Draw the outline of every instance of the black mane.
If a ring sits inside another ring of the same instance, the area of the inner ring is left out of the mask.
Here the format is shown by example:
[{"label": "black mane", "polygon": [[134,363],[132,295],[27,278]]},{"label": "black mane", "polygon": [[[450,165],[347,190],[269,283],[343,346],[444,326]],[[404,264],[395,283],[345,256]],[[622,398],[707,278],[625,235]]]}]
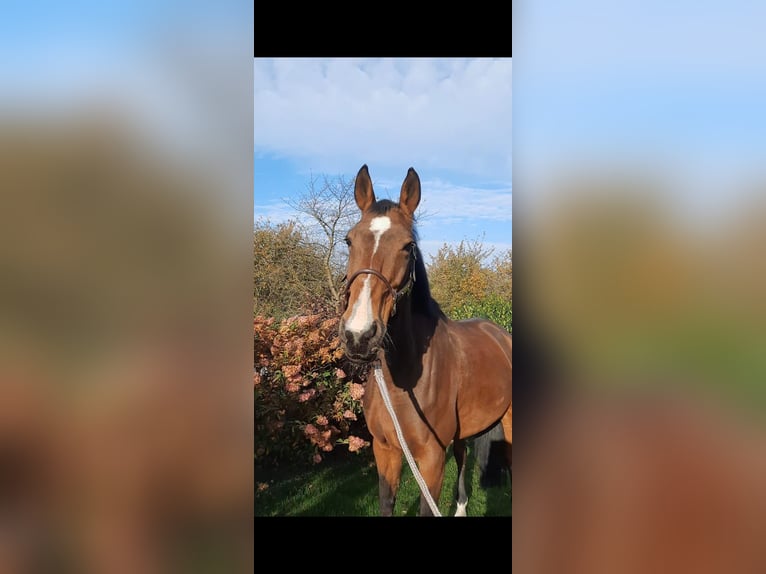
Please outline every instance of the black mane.
[{"label": "black mane", "polygon": [[445,318],[444,314],[436,300],[432,297],[423,256],[417,243],[417,231],[413,227],[413,234],[416,241],[415,252],[416,252],[415,271],[415,281],[412,291],[412,308],[413,312],[435,318]]}]

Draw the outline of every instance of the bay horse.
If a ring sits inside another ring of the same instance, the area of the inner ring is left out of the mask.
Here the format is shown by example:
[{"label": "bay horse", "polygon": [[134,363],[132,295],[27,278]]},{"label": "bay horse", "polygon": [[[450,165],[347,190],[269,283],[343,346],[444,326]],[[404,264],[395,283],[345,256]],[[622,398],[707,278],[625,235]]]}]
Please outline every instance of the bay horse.
[{"label": "bay horse", "polygon": [[[402,447],[373,375],[374,367],[379,366],[404,438],[434,501],[438,501],[442,489],[447,448],[451,443],[458,468],[458,495],[456,516],[466,516],[467,496],[464,483],[466,466],[466,440],[498,424],[502,424],[510,463],[512,380],[512,336],[506,331],[486,319],[450,320],[431,296],[426,270],[417,241],[414,215],[421,198],[420,178],[413,168],[409,169],[402,185],[399,201],[376,200],[367,166],[363,164],[356,177],[353,195],[362,217],[346,236],[349,253],[345,286],[341,293],[340,342],[347,358],[352,362],[370,366],[363,402],[366,423],[373,438],[372,446],[379,479],[379,509],[382,516],[392,516],[402,468]],[[426,498],[421,495],[419,515],[433,515]]]}]

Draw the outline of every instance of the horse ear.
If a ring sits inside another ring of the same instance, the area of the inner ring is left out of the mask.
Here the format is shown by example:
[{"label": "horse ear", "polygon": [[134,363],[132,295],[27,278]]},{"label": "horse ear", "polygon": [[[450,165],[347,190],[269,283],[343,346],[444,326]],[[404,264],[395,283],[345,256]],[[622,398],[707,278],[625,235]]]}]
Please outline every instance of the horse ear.
[{"label": "horse ear", "polygon": [[364,212],[375,202],[375,197],[372,184],[367,165],[365,163],[360,169],[356,177],[355,183],[354,194],[355,200],[360,210]]},{"label": "horse ear", "polygon": [[421,187],[419,177],[415,170],[410,166],[402,186],[399,202],[400,206],[404,208],[411,216],[415,211],[420,201],[421,195]]}]

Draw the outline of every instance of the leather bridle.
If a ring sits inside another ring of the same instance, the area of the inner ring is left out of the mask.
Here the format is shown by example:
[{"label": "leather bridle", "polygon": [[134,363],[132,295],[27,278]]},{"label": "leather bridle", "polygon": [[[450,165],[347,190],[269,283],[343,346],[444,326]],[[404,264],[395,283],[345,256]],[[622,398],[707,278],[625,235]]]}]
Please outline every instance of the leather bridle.
[{"label": "leather bridle", "polygon": [[408,278],[404,285],[397,290],[393,287],[388,279],[380,272],[371,268],[363,268],[356,271],[348,279],[344,276],[343,280],[345,283],[340,293],[339,310],[342,314],[347,308],[350,295],[350,287],[354,280],[361,275],[366,274],[374,275],[382,280],[392,298],[393,304],[391,314],[391,318],[395,315],[397,302],[411,290],[415,280],[415,264],[417,257],[417,246],[413,244],[408,264],[409,268]]}]

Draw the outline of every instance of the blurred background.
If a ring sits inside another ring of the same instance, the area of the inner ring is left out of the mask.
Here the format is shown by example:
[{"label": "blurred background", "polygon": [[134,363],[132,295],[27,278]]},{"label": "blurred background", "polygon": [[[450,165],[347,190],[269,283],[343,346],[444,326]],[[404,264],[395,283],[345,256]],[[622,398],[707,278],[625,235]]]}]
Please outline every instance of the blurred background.
[{"label": "blurred background", "polygon": [[766,406],[766,260],[764,256],[766,213],[766,98],[766,46],[758,24],[766,15],[763,4],[741,0],[724,6],[703,2],[614,2],[589,1],[516,3],[513,15],[514,96],[514,244],[516,257],[514,459],[515,496],[514,565],[524,572],[756,572],[766,568],[764,557],[764,414]]},{"label": "blurred background", "polygon": [[[0,31],[0,558],[1,572],[220,572],[252,569],[251,257],[253,162],[252,4],[227,2],[11,2],[4,2]],[[766,66],[762,29],[766,6],[742,0],[727,3],[586,1],[517,3],[513,11],[515,323],[515,517],[513,565],[525,572],[766,572],[764,395],[764,185]]]},{"label": "blurred background", "polygon": [[252,477],[251,267],[253,127],[252,4],[241,2],[5,2],[0,27],[0,421],[0,572],[209,572],[252,571]]}]

